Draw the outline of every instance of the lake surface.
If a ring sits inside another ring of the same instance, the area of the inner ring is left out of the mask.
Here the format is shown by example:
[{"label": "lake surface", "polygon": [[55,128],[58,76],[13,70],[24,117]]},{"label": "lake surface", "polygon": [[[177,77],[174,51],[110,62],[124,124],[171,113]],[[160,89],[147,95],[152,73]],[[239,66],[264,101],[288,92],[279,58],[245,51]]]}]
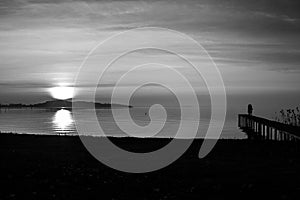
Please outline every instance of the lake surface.
[{"label": "lake surface", "polygon": [[[57,110],[35,109],[0,109],[0,131],[5,132],[44,134],[78,134],[76,130],[74,115],[71,111],[63,109]],[[265,93],[251,94],[227,95],[227,108],[226,119],[221,138],[246,138],[245,134],[240,131],[237,127],[237,115],[241,113],[246,113],[247,105],[250,102],[254,107],[254,115],[270,119],[274,119],[275,113],[280,111],[280,109],[294,108],[299,105],[300,92],[293,92],[277,93],[263,92]],[[111,109],[99,109],[96,111],[99,124],[107,136],[129,136],[120,129],[113,118]],[[175,107],[165,107],[167,112],[167,118],[164,128],[154,137],[174,137],[178,129],[181,118],[180,108]],[[134,106],[130,111],[131,117],[136,124],[140,126],[144,126],[148,125],[150,121],[149,114],[149,107],[141,106]],[[209,124],[210,112],[210,107],[201,104],[199,128],[197,136],[204,137]],[[125,109],[118,109],[118,123],[125,124],[131,120],[124,113]],[[92,124],[92,119],[89,115],[85,115],[85,111],[83,109],[83,116],[75,121],[84,124],[88,127]],[[159,125],[164,118],[160,115],[154,115],[152,123]],[[187,116],[184,120],[192,125],[199,121],[191,117]],[[142,131],[139,136],[144,137],[153,134],[146,131]],[[91,130],[84,134],[95,135],[100,134],[95,130]],[[184,129],[189,135],[189,124]],[[212,125],[218,122],[211,121]]]},{"label": "lake surface", "polygon": [[[71,111],[64,109],[53,110],[41,109],[2,109],[0,113],[0,131],[3,132],[26,133],[35,134],[62,134],[71,135],[78,134],[76,130],[76,125],[73,114]],[[119,128],[114,119],[110,109],[97,109],[96,112],[98,119],[98,121],[105,134],[109,136],[129,136]],[[164,127],[153,137],[174,137],[178,129],[180,122],[180,110],[177,108],[171,107],[166,109],[167,111],[167,118]],[[228,115],[220,138],[239,138],[241,139],[247,137],[237,127],[236,115]],[[135,108],[130,108],[130,113],[133,120],[138,126],[145,126],[149,124],[150,120],[148,112],[150,108],[140,107]],[[209,124],[209,115],[205,114],[201,117],[198,133],[198,137],[204,137]],[[129,123],[128,117],[122,114],[122,109],[120,109],[118,123]],[[89,115],[86,115],[78,120],[88,126],[92,121]],[[162,116],[154,116],[152,122],[153,123],[159,123],[163,120]],[[192,124],[196,122],[195,119],[187,117],[185,120],[192,125]],[[152,134],[145,131],[138,136],[145,137]],[[96,131],[92,130],[85,134],[92,135],[97,135]],[[189,130],[189,125],[183,128],[188,134]],[[217,122],[210,122],[213,124]]]}]

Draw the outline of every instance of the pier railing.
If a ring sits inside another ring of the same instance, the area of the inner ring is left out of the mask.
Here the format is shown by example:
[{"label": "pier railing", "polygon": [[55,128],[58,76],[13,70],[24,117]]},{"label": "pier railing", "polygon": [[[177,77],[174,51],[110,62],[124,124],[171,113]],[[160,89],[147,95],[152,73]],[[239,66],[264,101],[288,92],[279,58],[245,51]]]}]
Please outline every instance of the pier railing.
[{"label": "pier railing", "polygon": [[300,140],[300,127],[298,127],[274,121],[259,117],[245,114],[239,114],[238,117],[238,124],[239,128],[243,130],[248,136],[248,138],[253,139],[274,140],[285,141]]}]

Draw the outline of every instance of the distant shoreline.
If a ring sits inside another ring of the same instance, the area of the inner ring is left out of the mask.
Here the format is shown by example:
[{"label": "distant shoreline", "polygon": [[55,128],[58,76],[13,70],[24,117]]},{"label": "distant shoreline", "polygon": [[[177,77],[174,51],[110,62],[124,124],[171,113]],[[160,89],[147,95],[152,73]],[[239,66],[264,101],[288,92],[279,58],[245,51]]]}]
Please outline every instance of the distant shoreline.
[{"label": "distant shoreline", "polygon": [[33,108],[40,108],[57,109],[59,108],[72,109],[75,104],[76,109],[77,108],[109,108],[107,109],[114,108],[132,108],[132,106],[130,105],[113,104],[105,103],[94,102],[76,101],[72,102],[72,100],[55,100],[51,101],[48,101],[40,103],[32,104],[24,104],[20,103],[16,104],[0,104],[0,109],[3,108],[8,108],[6,109],[14,108],[12,109]]}]

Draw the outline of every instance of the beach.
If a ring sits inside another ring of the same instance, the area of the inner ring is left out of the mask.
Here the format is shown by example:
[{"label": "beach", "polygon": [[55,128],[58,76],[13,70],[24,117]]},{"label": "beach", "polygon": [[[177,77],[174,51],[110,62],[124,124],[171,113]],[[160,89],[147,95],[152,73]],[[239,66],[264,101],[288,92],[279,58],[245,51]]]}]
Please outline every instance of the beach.
[{"label": "beach", "polygon": [[[223,139],[218,141],[215,147],[209,155],[202,159],[198,159],[198,153],[203,140],[201,139],[194,140],[187,152],[175,162],[165,168],[154,172],[139,174],[133,174],[117,171],[106,166],[94,158],[85,148],[77,136],[33,135],[0,133],[0,154],[1,158],[0,171],[1,190],[0,199],[94,199],[98,198],[105,199],[198,199],[202,198],[219,199],[238,197],[244,199],[263,198],[290,199],[300,195],[300,158],[299,143],[291,142],[267,141],[239,140]],[[155,138],[151,139],[125,138],[109,138],[116,144],[125,149],[136,152],[147,152],[160,148],[168,143],[170,139]],[[102,138],[91,138],[100,140]]]}]

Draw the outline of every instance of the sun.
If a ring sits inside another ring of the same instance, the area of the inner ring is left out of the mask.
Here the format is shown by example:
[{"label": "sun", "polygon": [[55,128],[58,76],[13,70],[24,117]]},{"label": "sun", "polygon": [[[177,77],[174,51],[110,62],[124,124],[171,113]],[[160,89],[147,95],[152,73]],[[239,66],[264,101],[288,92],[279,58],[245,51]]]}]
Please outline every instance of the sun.
[{"label": "sun", "polygon": [[63,100],[69,99],[74,97],[74,88],[72,87],[58,86],[60,87],[54,87],[49,89],[51,96],[56,99]]}]

